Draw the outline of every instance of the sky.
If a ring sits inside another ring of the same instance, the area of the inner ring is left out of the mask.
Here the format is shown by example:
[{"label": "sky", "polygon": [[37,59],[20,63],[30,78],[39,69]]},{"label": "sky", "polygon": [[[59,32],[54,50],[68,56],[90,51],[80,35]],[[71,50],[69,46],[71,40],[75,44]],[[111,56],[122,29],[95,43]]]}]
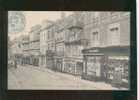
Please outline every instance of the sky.
[{"label": "sky", "polygon": [[[43,20],[48,20],[55,21],[61,18],[61,15],[62,11],[23,11],[24,15],[25,15],[26,23],[24,31],[22,31],[22,32],[10,35],[10,38],[13,39],[16,37],[20,37],[19,36],[24,34],[28,34],[32,26],[39,24],[42,24]],[[68,11],[64,11],[66,15],[67,16],[73,13]]]}]

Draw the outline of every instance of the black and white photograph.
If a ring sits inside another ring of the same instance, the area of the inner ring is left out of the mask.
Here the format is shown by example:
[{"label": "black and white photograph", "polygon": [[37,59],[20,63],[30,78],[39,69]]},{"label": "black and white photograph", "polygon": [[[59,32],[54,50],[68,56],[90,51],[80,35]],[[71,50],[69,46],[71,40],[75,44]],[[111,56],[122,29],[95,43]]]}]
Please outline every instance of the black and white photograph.
[{"label": "black and white photograph", "polygon": [[130,90],[130,68],[133,66],[130,66],[130,15],[130,11],[8,11],[8,62],[7,60],[8,68],[8,90]]}]

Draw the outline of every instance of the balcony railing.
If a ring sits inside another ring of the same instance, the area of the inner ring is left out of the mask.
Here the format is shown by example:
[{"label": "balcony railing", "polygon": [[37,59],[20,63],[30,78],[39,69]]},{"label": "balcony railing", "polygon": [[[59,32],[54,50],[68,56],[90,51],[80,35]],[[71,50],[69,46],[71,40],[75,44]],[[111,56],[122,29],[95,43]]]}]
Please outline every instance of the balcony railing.
[{"label": "balcony railing", "polygon": [[88,40],[86,39],[79,38],[71,41],[67,39],[65,40],[65,44],[68,45],[73,45],[71,44],[80,45],[88,45]]},{"label": "balcony railing", "polygon": [[83,23],[78,21],[73,21],[68,25],[68,29],[75,28],[83,28]]},{"label": "balcony railing", "polygon": [[46,50],[46,55],[49,56],[54,56],[55,54],[56,53],[52,50]]}]

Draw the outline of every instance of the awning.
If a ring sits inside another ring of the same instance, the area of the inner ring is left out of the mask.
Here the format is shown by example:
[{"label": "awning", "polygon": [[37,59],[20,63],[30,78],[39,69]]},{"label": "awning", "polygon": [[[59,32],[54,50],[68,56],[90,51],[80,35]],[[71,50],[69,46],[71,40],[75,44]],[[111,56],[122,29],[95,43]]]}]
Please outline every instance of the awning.
[{"label": "awning", "polygon": [[129,60],[129,57],[127,56],[110,56],[107,58],[111,59],[120,60]]}]

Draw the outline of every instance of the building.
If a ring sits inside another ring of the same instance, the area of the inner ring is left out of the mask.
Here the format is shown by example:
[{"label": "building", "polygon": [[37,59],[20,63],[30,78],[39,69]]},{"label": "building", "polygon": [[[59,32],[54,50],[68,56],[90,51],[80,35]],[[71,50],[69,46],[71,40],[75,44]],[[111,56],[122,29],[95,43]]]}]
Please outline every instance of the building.
[{"label": "building", "polygon": [[22,64],[25,65],[29,65],[30,63],[30,56],[29,51],[30,49],[29,42],[30,44],[29,40],[29,36],[28,35],[24,35],[26,36],[23,36],[22,43],[23,51],[22,60]]},{"label": "building", "polygon": [[44,20],[42,24],[41,30],[40,33],[40,67],[47,67],[46,64],[47,64],[46,61],[47,61],[46,58],[47,60],[46,53],[48,49],[48,48],[47,45],[48,47],[47,41],[48,43],[47,38],[48,38],[47,35],[49,30],[48,29],[50,24],[51,26],[52,22],[48,20]]},{"label": "building", "polygon": [[59,20],[55,23],[54,27],[55,41],[55,53],[54,57],[55,65],[55,70],[63,72],[62,71],[63,67],[63,63],[64,51],[64,32],[65,32],[63,20]]},{"label": "building", "polygon": [[29,45],[30,49],[29,50],[30,60],[30,64],[35,66],[39,66],[40,52],[40,37],[41,25],[36,25],[32,27],[30,32],[29,33]]},{"label": "building", "polygon": [[82,75],[83,65],[83,58],[82,51],[84,44],[85,40],[83,30],[84,27],[81,15],[81,13],[75,12],[67,18],[67,24],[68,24],[66,28],[67,31],[65,33],[65,39],[64,44],[65,42],[64,61],[64,70],[62,71],[66,72],[76,75]]},{"label": "building", "polygon": [[[47,45],[46,58],[47,64],[46,62],[47,67],[48,67],[55,70],[72,74],[76,75],[80,75],[85,79],[99,81],[104,81],[113,83],[118,82],[124,84],[124,86],[128,86],[129,76],[129,69],[130,43],[130,13],[128,12],[90,12],[83,11],[79,12],[75,12],[71,15],[64,17],[62,13],[63,17],[55,22],[53,22],[47,26],[47,37],[46,41]],[[114,81],[114,80],[118,80],[119,81]]]},{"label": "building", "polygon": [[124,85],[122,86],[129,86],[129,73],[128,66],[129,68],[130,44],[130,13],[128,12],[104,12],[90,13],[86,14],[86,15],[88,19],[84,19],[86,20],[85,23],[84,31],[86,35],[86,38],[88,38],[88,43],[83,50],[84,59],[83,78],[91,80],[97,80],[102,81],[106,80],[113,83],[118,82],[122,84],[123,83]]},{"label": "building", "polygon": [[[62,11],[61,18],[55,22],[53,22],[47,26],[47,54],[46,52],[47,58],[47,66],[50,68],[55,69],[53,70],[69,73],[76,75],[74,74],[82,74],[83,64],[83,57],[81,52],[83,47],[83,23],[79,22],[82,20],[79,16],[81,14],[77,13],[73,14],[67,17],[65,17],[65,15]],[[81,19],[78,19],[79,18]]]},{"label": "building", "polygon": [[47,45],[46,59],[47,63],[47,67],[48,67],[56,71],[64,72],[76,75],[80,75],[82,74],[83,66],[83,56],[81,52],[83,48],[84,43],[83,28],[83,23],[79,21],[83,20],[80,17],[80,13],[77,13],[77,12],[69,16],[65,17],[65,15],[63,12],[61,15],[61,19],[60,19],[55,22],[51,22],[51,24],[47,25],[47,37],[46,41]]},{"label": "building", "polygon": [[49,22],[49,23],[46,28],[47,30],[47,35],[46,44],[47,42],[46,47],[47,47],[46,50],[46,67],[51,69],[55,69],[55,63],[54,59],[55,51],[55,26],[54,22],[50,21]]},{"label": "building", "polygon": [[11,45],[12,47],[12,45],[10,37],[8,35],[8,60],[11,60],[13,56],[12,53]]},{"label": "building", "polygon": [[55,22],[53,22],[47,26],[47,53],[46,51],[47,59],[47,66],[57,71],[65,72],[68,73],[76,75],[80,75],[82,74],[83,66],[83,56],[81,52],[82,51],[85,40],[83,35],[83,15],[81,18],[81,13],[77,12],[76,12],[71,15],[66,17],[63,11],[61,14],[61,19],[60,19]]},{"label": "building", "polygon": [[13,60],[15,60],[17,64],[21,64],[22,62],[22,56],[23,52],[22,43],[22,36],[17,38],[16,38],[13,40],[11,40],[10,47],[10,51],[9,52],[11,53],[9,53]]}]

